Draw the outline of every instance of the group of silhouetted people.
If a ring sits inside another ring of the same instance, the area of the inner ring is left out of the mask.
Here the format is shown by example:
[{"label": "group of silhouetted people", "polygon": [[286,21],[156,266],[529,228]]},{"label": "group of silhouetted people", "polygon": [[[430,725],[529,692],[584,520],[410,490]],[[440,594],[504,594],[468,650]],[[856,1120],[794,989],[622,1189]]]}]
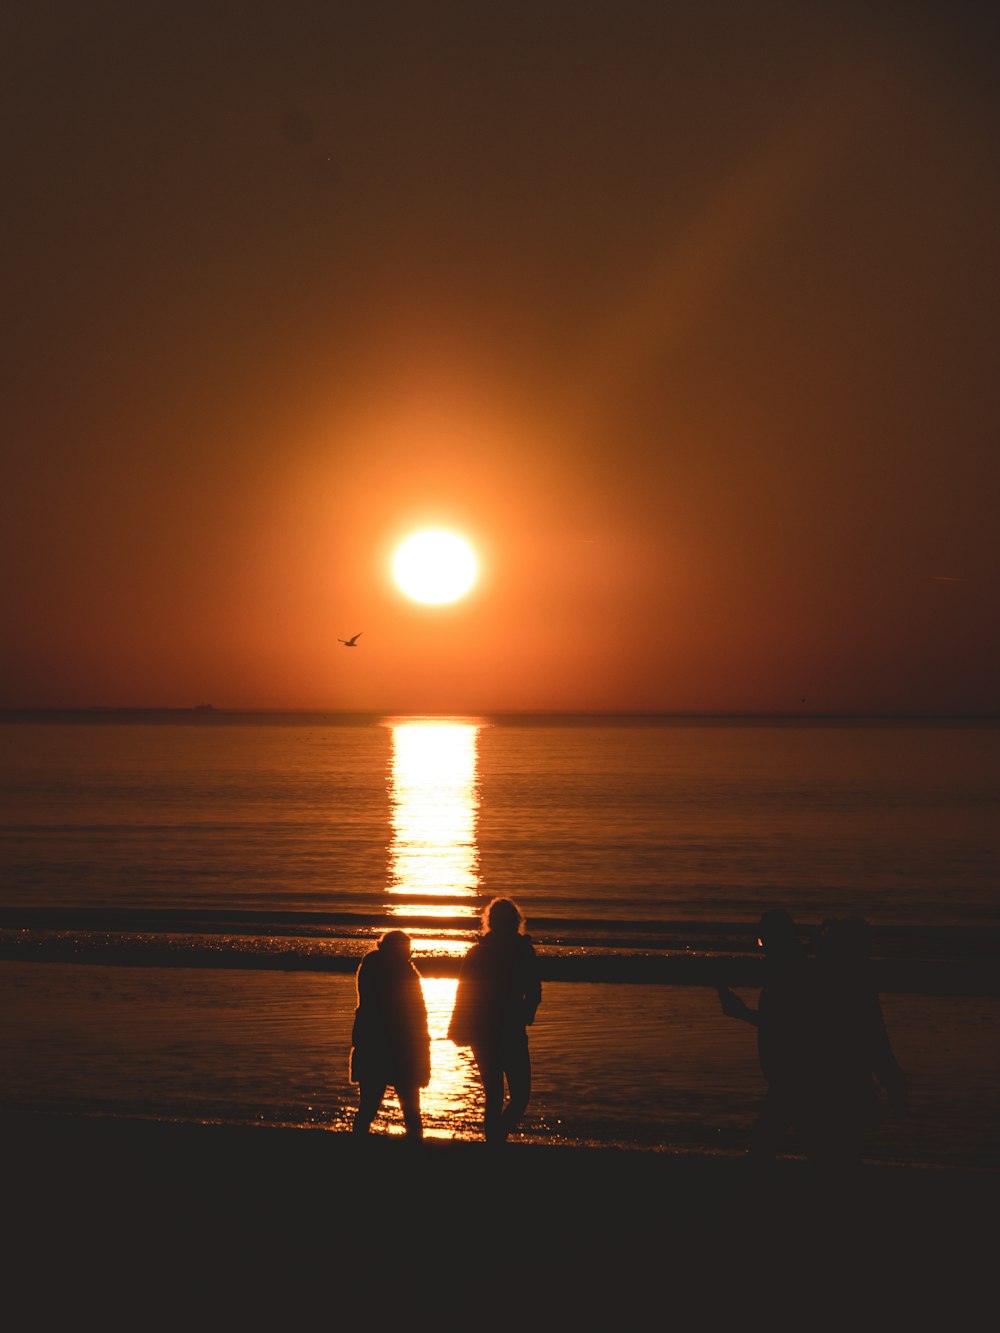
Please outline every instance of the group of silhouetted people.
[{"label": "group of silhouetted people", "polygon": [[[542,996],[536,953],[518,905],[509,898],[495,898],[483,912],[481,935],[462,961],[448,1037],[458,1045],[471,1047],[484,1092],[484,1136],[488,1144],[501,1144],[522,1120],[531,1094],[531,1068],[526,1028],[532,1024]],[[430,1042],[427,1015],[418,973],[410,958],[410,941],[405,932],[396,929],[383,935],[376,949],[365,955],[357,972],[357,1005],[352,1036],[350,1079],[359,1086],[359,1104],[353,1132],[366,1135],[390,1085],[396,1088],[408,1139],[422,1138],[420,1091],[430,1080]]]},{"label": "group of silhouetted people", "polygon": [[762,914],[757,942],[764,954],[764,975],[756,1010],[749,1007],[727,987],[718,987],[723,1012],[752,1024],[757,1029],[758,1055],[767,1090],[751,1136],[750,1153],[758,1161],[773,1160],[788,1133],[795,1133],[809,1159],[828,1170],[845,1169],[860,1164],[866,1133],[878,1122],[880,1086],[894,1115],[904,1113],[906,1096],[905,1081],[886,1032],[878,994],[870,976],[871,936],[869,924],[858,916],[823,921],[813,958],[803,948],[793,919],[784,909],[776,908]]},{"label": "group of silhouetted people", "polygon": [[[840,1169],[860,1163],[866,1133],[878,1119],[880,1086],[896,1115],[905,1108],[905,1082],[887,1036],[878,995],[870,976],[870,927],[860,916],[828,920],[821,926],[814,957],[803,948],[795,922],[783,908],[766,911],[759,921],[758,945],[763,950],[763,978],[756,1010],[725,986],[718,987],[723,1011],[756,1027],[759,1060],[767,1091],[751,1135],[749,1153],[757,1162],[774,1160],[788,1134],[796,1132],[809,1159],[826,1168]],[[495,898],[484,911],[480,936],[463,957],[447,1036],[458,1045],[471,1048],[484,1092],[484,1137],[488,1144],[502,1144],[523,1119],[532,1089],[527,1029],[534,1021],[542,994],[537,958],[519,906],[509,898]],[[390,1085],[396,1089],[408,1139],[422,1138],[420,1092],[430,1082],[430,1036],[419,974],[412,963],[410,937],[402,930],[392,930],[363,958],[357,973],[357,1000],[350,1061],[350,1079],[360,1087],[354,1133],[367,1134]]]}]

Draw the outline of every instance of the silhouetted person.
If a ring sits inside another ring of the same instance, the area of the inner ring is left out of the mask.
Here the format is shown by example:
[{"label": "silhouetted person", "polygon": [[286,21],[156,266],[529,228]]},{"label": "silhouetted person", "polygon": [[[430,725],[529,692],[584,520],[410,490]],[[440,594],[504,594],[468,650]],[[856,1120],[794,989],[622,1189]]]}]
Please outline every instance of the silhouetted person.
[{"label": "silhouetted person", "polygon": [[419,974],[410,959],[411,943],[407,933],[393,929],[382,936],[376,949],[364,955],[356,975],[357,997],[350,1061],[350,1081],[359,1085],[359,1106],[353,1125],[354,1134],[367,1134],[390,1085],[394,1087],[402,1110],[407,1138],[422,1139],[420,1089],[430,1082],[430,1043],[426,1009]]},{"label": "silhouetted person", "polygon": [[784,909],[777,908],[764,912],[759,921],[758,945],[764,950],[764,977],[755,1011],[725,986],[718,987],[723,1012],[747,1022],[757,1029],[758,1057],[768,1089],[750,1139],[750,1155],[758,1161],[773,1161],[788,1131],[795,1128],[810,1140],[815,1102],[815,1077],[817,1012],[814,980],[806,953],[799,942],[794,921]]},{"label": "silhouetted person", "polygon": [[817,1070],[816,1160],[825,1168],[852,1168],[860,1164],[866,1135],[880,1119],[880,1088],[884,1090],[892,1115],[903,1115],[906,1103],[905,1079],[894,1054],[886,1030],[878,994],[870,976],[871,934],[869,923],[857,915],[838,920],[826,920],[821,927],[817,950],[820,1043]]},{"label": "silhouetted person", "polygon": [[[469,949],[462,963],[448,1035],[457,1045],[471,1045],[483,1087],[485,1099],[484,1131],[487,1144],[503,1143],[520,1122],[530,1101],[531,1071],[527,1029],[532,1023],[541,1000],[541,986],[535,951],[519,908],[510,898],[495,898],[484,911],[481,938]],[[504,1108],[505,1080],[508,1100]]]}]

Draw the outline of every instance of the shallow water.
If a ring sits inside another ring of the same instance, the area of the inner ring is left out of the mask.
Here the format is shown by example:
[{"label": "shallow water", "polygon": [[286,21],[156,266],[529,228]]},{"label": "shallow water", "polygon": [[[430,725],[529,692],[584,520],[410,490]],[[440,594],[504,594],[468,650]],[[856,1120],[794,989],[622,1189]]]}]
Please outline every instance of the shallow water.
[{"label": "shallow water", "polygon": [[[164,1118],[350,1127],[357,1091],[346,1081],[349,1038],[355,1000],[350,976],[0,962],[0,1062],[5,1070],[4,1105],[23,1110],[69,1110]],[[532,1037],[534,1088],[524,1133],[528,1139],[741,1152],[763,1089],[752,1030],[721,1015],[714,989],[676,986],[548,983]],[[904,1121],[882,1123],[868,1146],[874,1160],[1000,1167],[995,1126],[1000,1122],[1000,1000],[901,995],[884,998],[886,1022],[910,1085],[910,1113]],[[451,980],[424,979],[432,1034],[432,1081],[423,1098],[426,1132],[433,1137],[476,1138],[480,1131],[478,1086],[467,1054],[444,1036],[455,984]],[[398,1109],[391,1091],[376,1130],[401,1132]]]}]

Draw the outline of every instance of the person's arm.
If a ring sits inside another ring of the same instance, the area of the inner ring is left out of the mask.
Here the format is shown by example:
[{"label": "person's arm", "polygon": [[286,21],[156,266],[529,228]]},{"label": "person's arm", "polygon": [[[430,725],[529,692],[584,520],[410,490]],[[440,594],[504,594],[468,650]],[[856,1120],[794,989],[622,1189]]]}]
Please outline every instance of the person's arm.
[{"label": "person's arm", "polygon": [[448,1039],[457,1045],[466,1046],[472,1043],[475,1016],[473,1012],[475,1001],[473,993],[474,981],[474,945],[464,957],[460,966],[453,1009],[447,1032]]},{"label": "person's arm", "polygon": [[755,1028],[759,1025],[759,1012],[749,1006],[728,987],[720,985],[717,989],[723,1013],[730,1017],[736,1018],[746,1022]]},{"label": "person's arm", "polygon": [[358,969],[356,976],[357,1001],[359,1006],[367,1006],[374,998],[375,978],[374,974],[375,970],[372,952],[364,956]]},{"label": "person's arm", "polygon": [[351,1037],[352,1045],[357,1047],[371,1037],[372,1018],[373,1014],[372,995],[373,984],[372,970],[368,955],[363,958],[356,974],[356,997],[357,1001]]},{"label": "person's arm", "polygon": [[422,986],[419,974],[416,969],[411,990],[414,1022],[413,1041],[415,1064],[418,1086],[425,1087],[429,1084],[431,1075],[430,1037],[427,1010],[423,995]]},{"label": "person's arm", "polygon": [[528,962],[524,1000],[525,1010],[525,1025],[532,1025],[542,998],[542,992],[539,967],[537,957],[532,944],[528,942],[527,946]]},{"label": "person's arm", "polygon": [[869,1025],[871,1048],[871,1068],[886,1094],[891,1114],[900,1119],[906,1112],[907,1097],[905,1077],[892,1049],[878,997],[876,993],[871,999]]}]

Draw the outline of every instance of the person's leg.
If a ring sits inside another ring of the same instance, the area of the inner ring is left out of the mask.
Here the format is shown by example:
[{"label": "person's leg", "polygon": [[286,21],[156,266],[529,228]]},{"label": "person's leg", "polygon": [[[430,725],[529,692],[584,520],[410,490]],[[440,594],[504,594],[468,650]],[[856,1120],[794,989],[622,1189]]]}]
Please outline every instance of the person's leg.
[{"label": "person's leg", "polygon": [[373,1121],[379,1110],[383,1101],[387,1086],[385,1082],[364,1081],[359,1084],[359,1107],[353,1123],[353,1133],[358,1134],[367,1134]]},{"label": "person's leg", "polygon": [[531,1067],[528,1043],[526,1038],[510,1044],[504,1052],[504,1072],[507,1082],[508,1102],[501,1116],[501,1137],[504,1139],[517,1128],[525,1113],[530,1099],[531,1087]]},{"label": "person's leg", "polygon": [[402,1088],[397,1086],[396,1090],[403,1116],[407,1139],[418,1140],[423,1139],[423,1132],[420,1099],[420,1090],[419,1086]]},{"label": "person's leg", "polygon": [[499,1053],[483,1048],[474,1048],[473,1052],[484,1091],[484,1136],[488,1143],[502,1141],[501,1117],[504,1095],[504,1074],[502,1058]]},{"label": "person's leg", "polygon": [[751,1132],[749,1147],[749,1156],[755,1161],[761,1163],[774,1161],[790,1123],[791,1117],[787,1098],[771,1087],[766,1094],[755,1124]]}]

